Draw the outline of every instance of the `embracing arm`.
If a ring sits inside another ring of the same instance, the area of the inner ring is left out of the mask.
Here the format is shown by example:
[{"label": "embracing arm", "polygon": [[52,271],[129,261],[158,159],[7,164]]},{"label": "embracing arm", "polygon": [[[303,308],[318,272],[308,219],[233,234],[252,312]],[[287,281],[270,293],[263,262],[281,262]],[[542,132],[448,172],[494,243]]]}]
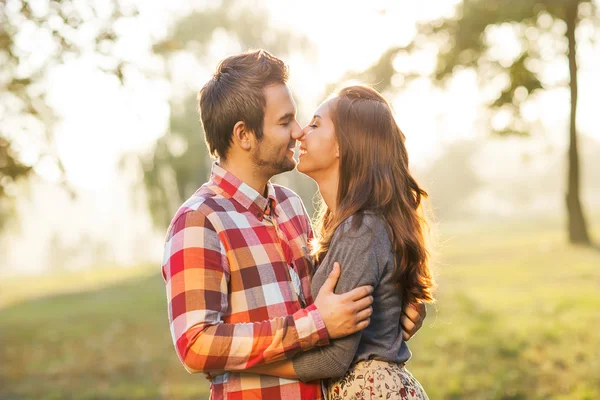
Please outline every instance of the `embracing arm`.
[{"label": "embracing arm", "polygon": [[[401,319],[401,324],[403,328],[403,339],[406,341],[410,339],[421,327],[426,315],[426,308],[423,302],[416,304],[409,304],[404,307]],[[258,365],[247,370],[247,372],[280,377],[290,379],[298,379],[293,360],[286,359],[284,360],[269,364]],[[332,342],[336,343],[337,339]],[[337,371],[337,373],[341,373],[341,371]]]},{"label": "embracing arm", "polygon": [[[246,370],[245,372],[258,374],[275,376],[290,379],[302,379],[297,373],[295,369],[294,364],[291,360],[287,359],[273,363],[257,365]],[[368,308],[358,312],[357,318],[360,322],[360,330],[354,333],[341,339],[333,340],[332,343],[337,344],[338,352],[340,348],[349,347],[347,350],[340,351],[351,355],[351,359],[357,351],[356,347],[360,339],[360,331],[368,325],[369,319],[372,309]],[[317,297],[315,303],[319,303],[325,294],[332,293],[339,281],[340,273],[340,268],[339,263],[335,262],[328,277],[321,288]],[[306,362],[310,364],[316,360],[323,359],[326,363],[327,359],[322,355],[317,354],[306,357]],[[341,295],[351,298],[357,299],[362,295],[355,289]],[[342,374],[347,370],[346,362],[336,365],[337,369],[332,372]],[[329,370],[332,365],[325,365],[324,369]],[[358,303],[354,303],[353,307],[359,310]],[[342,309],[338,308],[338,313],[344,313]],[[310,379],[303,379],[305,381]],[[314,367],[309,365],[310,368]]]},{"label": "embracing arm", "polygon": [[[319,291],[318,301],[322,291],[331,286],[332,278],[339,274],[339,268],[336,261],[341,261],[343,269],[335,290],[338,294],[351,290],[357,286],[366,284],[376,286],[379,282],[381,270],[386,261],[378,259],[378,246],[380,255],[388,251],[385,242],[378,236],[386,233],[382,226],[374,226],[374,224],[384,224],[381,219],[370,217],[365,217],[363,225],[356,230],[348,230],[350,221],[346,223],[344,234],[336,233],[330,247],[328,255],[319,268],[327,272],[331,271],[330,275]],[[286,360],[267,365],[263,365],[253,368],[249,372],[286,378],[298,378],[304,381],[343,376],[354,359],[363,333],[359,331],[348,336],[338,339],[332,340],[330,345],[314,349],[307,352],[298,354],[291,360]],[[400,321],[404,331],[404,336],[412,336],[420,328],[426,311],[423,305],[409,305],[404,306],[403,315]],[[375,238],[373,232],[378,232]]]},{"label": "embracing arm", "polygon": [[254,367],[248,369],[244,372],[263,375],[267,375],[279,377],[287,379],[299,379],[294,368],[294,365],[292,361],[288,359],[280,361],[274,363],[258,365]]},{"label": "embracing arm", "polygon": [[166,285],[170,328],[176,351],[185,368],[191,373],[219,370],[244,370],[257,364],[273,362],[292,356],[298,352],[327,344],[329,340],[326,327],[314,304],[291,315],[254,323],[227,324],[222,321],[222,316],[228,308],[228,294],[229,268],[224,248],[214,227],[205,215],[198,211],[187,211],[172,224],[166,243],[162,270]]},{"label": "embracing arm", "polygon": [[[361,285],[371,285],[376,287],[379,281],[380,273],[380,267],[375,243],[378,239],[373,236],[372,223],[384,223],[380,220],[364,217],[362,225],[355,230],[351,226],[352,219],[347,220],[338,229],[331,243],[327,256],[318,268],[322,268],[328,273],[332,270],[334,262],[339,262],[343,268],[335,290],[336,293],[345,293]],[[354,359],[362,336],[362,330],[348,336],[331,341],[330,345],[299,354],[292,360],[294,369],[299,379],[305,382],[320,379],[343,376]]]},{"label": "embracing arm", "polygon": [[[403,329],[403,337],[405,341],[410,339],[421,327],[424,319],[426,316],[426,309],[424,303],[419,303],[417,304],[409,304],[404,307],[401,322]],[[280,377],[290,379],[298,379],[293,360],[286,359],[284,360],[269,364],[259,365],[251,368],[246,372]],[[337,371],[338,375],[342,371]],[[335,339],[333,343],[338,342]]]}]

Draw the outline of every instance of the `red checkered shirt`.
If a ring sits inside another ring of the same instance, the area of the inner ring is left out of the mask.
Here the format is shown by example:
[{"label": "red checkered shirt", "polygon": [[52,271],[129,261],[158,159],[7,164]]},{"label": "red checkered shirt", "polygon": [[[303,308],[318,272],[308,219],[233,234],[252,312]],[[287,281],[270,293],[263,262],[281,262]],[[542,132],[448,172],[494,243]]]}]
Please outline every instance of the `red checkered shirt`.
[{"label": "red checkered shirt", "polygon": [[299,352],[330,343],[324,323],[313,302],[310,286],[313,269],[308,250],[308,242],[312,236],[310,221],[299,197],[289,189],[268,183],[266,198],[215,163],[210,181],[202,186],[177,212],[167,232],[162,269],[166,285],[171,333],[179,359],[189,372],[231,371],[226,373],[218,372],[211,383],[211,399],[322,399],[320,382],[305,383],[295,380],[245,373],[246,368],[291,357]]}]

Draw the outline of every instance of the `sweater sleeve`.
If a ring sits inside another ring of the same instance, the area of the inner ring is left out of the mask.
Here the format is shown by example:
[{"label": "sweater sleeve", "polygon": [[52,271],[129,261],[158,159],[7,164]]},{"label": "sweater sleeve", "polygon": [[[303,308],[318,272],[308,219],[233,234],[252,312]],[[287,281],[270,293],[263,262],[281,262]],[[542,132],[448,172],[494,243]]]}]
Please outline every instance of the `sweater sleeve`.
[{"label": "sweater sleeve", "polygon": [[[341,294],[363,285],[370,285],[377,286],[380,274],[374,236],[372,226],[373,218],[365,216],[361,225],[356,230],[351,227],[351,219],[344,222],[337,230],[332,241],[327,255],[318,269],[325,268],[327,276],[331,271],[334,263],[339,262],[341,266],[341,275],[336,286],[335,293]],[[345,374],[353,360],[361,340],[362,332],[357,332],[343,338],[332,340],[328,346],[313,349],[295,356],[292,361],[296,373],[301,381],[307,382],[317,379],[340,377]],[[375,219],[376,223],[384,223],[380,219]]]}]

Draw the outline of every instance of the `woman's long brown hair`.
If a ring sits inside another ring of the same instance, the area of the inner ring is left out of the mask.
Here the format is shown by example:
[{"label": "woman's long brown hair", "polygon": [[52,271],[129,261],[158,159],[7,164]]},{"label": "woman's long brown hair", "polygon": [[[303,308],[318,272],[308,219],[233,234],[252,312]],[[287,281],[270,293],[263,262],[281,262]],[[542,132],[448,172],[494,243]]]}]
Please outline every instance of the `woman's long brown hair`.
[{"label": "woman's long brown hair", "polygon": [[354,215],[356,219],[356,226],[360,224],[365,211],[373,211],[384,217],[387,222],[396,262],[395,281],[401,287],[403,303],[432,302],[434,282],[429,266],[424,231],[426,225],[421,202],[428,195],[417,183],[409,171],[408,155],[405,146],[405,137],[396,123],[389,105],[383,96],[370,87],[358,85],[342,88],[333,99],[330,110],[340,151],[340,167],[336,211],[334,215],[323,203],[317,221],[317,236],[313,244],[313,254],[318,262],[322,261],[329,248],[335,230],[344,220]]}]

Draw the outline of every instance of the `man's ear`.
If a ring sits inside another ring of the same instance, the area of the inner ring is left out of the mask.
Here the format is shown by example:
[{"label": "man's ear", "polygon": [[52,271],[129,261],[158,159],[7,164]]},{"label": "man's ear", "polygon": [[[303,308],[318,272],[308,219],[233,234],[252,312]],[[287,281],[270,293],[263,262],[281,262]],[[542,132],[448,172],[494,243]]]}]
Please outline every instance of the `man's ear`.
[{"label": "man's ear", "polygon": [[250,150],[252,146],[252,142],[253,134],[248,129],[244,121],[239,121],[234,125],[233,132],[233,141],[241,148],[246,151]]}]

